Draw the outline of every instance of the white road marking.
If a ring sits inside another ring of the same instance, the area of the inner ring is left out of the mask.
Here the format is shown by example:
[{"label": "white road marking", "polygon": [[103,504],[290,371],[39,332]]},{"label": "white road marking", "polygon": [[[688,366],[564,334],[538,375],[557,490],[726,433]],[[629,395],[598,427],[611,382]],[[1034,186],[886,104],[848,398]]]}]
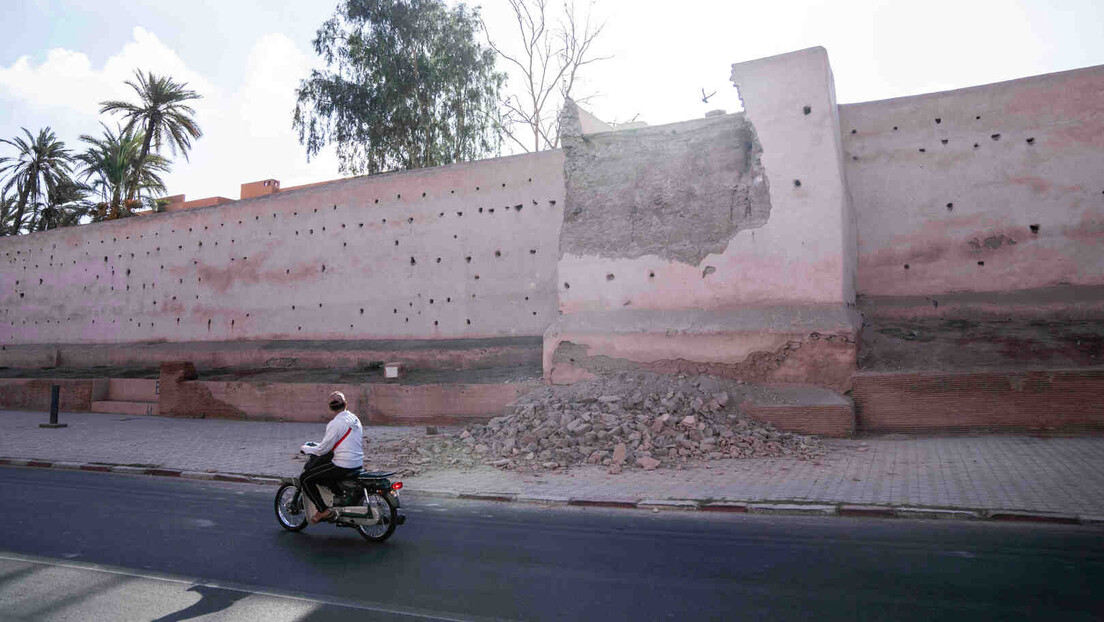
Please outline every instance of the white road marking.
[{"label": "white road marking", "polygon": [[96,572],[113,575],[194,586],[208,587],[280,599],[286,599],[311,604],[337,606],[346,608],[405,616],[418,619],[435,620],[450,622],[465,622],[471,620],[490,620],[495,618],[469,616],[391,605],[334,599],[324,600],[305,594],[262,589],[235,583],[204,580],[172,575],[155,571],[141,572],[119,567],[86,562],[61,561],[54,559],[10,552],[0,552],[0,560]]}]

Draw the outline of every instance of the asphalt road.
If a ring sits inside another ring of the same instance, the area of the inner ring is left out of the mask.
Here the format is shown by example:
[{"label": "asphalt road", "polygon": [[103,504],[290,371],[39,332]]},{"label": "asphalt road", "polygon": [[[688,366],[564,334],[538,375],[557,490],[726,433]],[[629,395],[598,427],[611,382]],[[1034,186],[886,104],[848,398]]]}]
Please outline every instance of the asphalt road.
[{"label": "asphalt road", "polygon": [[495,618],[588,620],[909,619],[1102,619],[1104,611],[1104,528],[903,520],[744,516],[584,509],[563,509],[405,497],[408,520],[386,544],[369,544],[352,531],[319,524],[295,535],[279,528],[273,514],[273,488],[148,477],[0,467],[3,527],[0,531],[0,619],[57,620],[182,620],[194,618],[248,620],[382,620]]}]

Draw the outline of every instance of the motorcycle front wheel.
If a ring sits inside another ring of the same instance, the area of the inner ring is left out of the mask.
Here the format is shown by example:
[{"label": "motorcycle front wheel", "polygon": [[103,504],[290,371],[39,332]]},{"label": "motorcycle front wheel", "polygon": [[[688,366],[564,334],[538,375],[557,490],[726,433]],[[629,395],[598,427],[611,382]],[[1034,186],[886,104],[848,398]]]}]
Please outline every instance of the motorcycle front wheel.
[{"label": "motorcycle front wheel", "polygon": [[284,529],[294,532],[302,531],[307,525],[308,521],[302,495],[297,494],[297,490],[293,484],[284,484],[277,491],[274,504],[277,520]]},{"label": "motorcycle front wheel", "polygon": [[391,500],[386,496],[377,492],[370,492],[366,498],[366,505],[375,511],[380,517],[376,524],[368,525],[357,525],[357,531],[366,539],[373,542],[383,542],[393,534],[397,524],[397,509]]}]

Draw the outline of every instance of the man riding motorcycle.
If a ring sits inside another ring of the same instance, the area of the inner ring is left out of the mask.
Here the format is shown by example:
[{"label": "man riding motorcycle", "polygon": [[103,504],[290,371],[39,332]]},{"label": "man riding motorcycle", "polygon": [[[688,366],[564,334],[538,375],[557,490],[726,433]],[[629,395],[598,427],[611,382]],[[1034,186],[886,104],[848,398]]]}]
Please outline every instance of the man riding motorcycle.
[{"label": "man riding motorcycle", "polygon": [[311,455],[300,478],[303,489],[318,511],[311,519],[312,524],[332,518],[334,514],[333,510],[327,507],[318,490],[319,484],[339,481],[360,470],[363,466],[363,430],[360,420],[351,412],[347,410],[347,401],[343,393],[336,391],[330,394],[328,404],[332,417],[326,428],[325,436],[320,443],[308,443],[302,446],[302,451]]}]

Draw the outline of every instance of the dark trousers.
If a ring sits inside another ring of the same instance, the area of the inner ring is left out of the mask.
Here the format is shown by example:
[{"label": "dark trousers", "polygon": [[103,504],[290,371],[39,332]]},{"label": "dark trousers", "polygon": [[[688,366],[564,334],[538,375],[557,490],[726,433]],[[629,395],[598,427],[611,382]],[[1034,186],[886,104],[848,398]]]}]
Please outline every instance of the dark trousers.
[{"label": "dark trousers", "polygon": [[324,483],[337,482],[360,470],[355,468],[345,468],[337,466],[330,462],[324,462],[315,466],[309,465],[303,472],[300,477],[302,488],[320,513],[327,508],[318,490],[318,485]]}]

